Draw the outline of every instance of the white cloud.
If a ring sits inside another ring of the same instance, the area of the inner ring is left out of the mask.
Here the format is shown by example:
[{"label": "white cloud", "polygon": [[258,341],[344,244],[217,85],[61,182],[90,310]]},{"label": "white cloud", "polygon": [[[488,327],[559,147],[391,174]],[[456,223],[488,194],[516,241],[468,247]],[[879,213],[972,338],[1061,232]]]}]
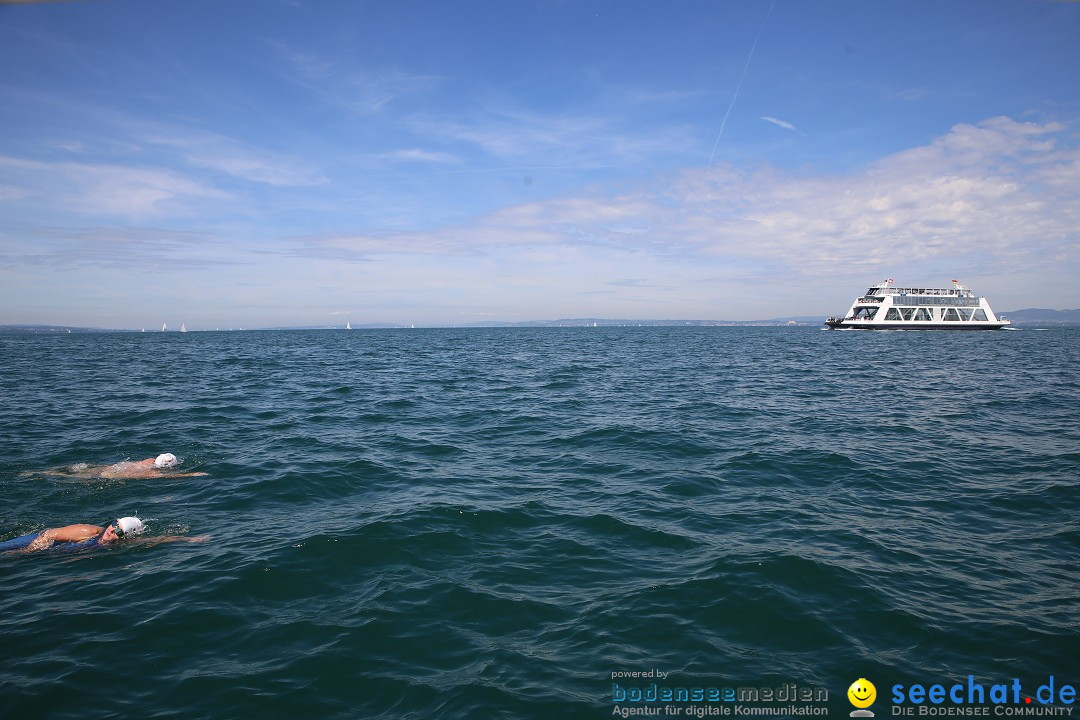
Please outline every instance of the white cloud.
[{"label": "white cloud", "polygon": [[186,202],[211,198],[220,200],[229,197],[227,193],[174,172],[150,167],[138,167],[99,163],[47,162],[0,156],[0,165],[15,191],[9,194],[25,203],[46,205],[56,212],[76,211],[88,217],[117,216],[136,218],[177,213]]},{"label": "white cloud", "polygon": [[676,125],[659,126],[652,124],[645,129],[627,127],[624,120],[631,112],[624,108],[608,108],[596,113],[556,114],[537,113],[494,102],[486,107],[484,112],[452,118],[415,115],[407,119],[407,126],[413,134],[430,142],[461,146],[498,161],[519,166],[586,169],[619,166],[641,166],[658,157],[677,155],[684,157],[699,147],[699,140],[687,127]]},{"label": "white cloud", "polygon": [[801,135],[806,135],[802,131],[798,130],[792,123],[769,116],[762,116],[761,119],[772,124],[779,126],[779,127],[793,131]]},{"label": "white cloud", "polygon": [[[22,200],[28,197],[30,193],[27,189],[20,187],[0,185],[0,203],[18,201]],[[0,163],[3,163],[2,159],[0,159]]]},{"label": "white cloud", "polygon": [[495,248],[590,247],[626,257],[642,254],[662,262],[691,260],[706,265],[735,262],[782,268],[796,275],[827,273],[839,266],[868,273],[889,265],[965,262],[987,270],[1002,265],[1042,268],[1076,263],[1066,250],[1077,238],[1080,216],[1074,188],[1080,186],[1080,157],[1076,148],[1058,149],[1054,136],[1064,128],[1056,124],[1037,125],[996,118],[977,125],[959,125],[933,143],[889,156],[861,171],[846,175],[814,176],[765,168],[750,173],[722,167],[693,169],[617,195],[600,192],[517,205],[482,216],[471,223],[424,232],[341,235],[304,238],[299,252],[369,259],[384,255],[481,255]]},{"label": "white cloud", "polygon": [[279,187],[294,186],[312,186],[328,182],[324,176],[308,164],[284,155],[256,149],[220,135],[181,130],[160,132],[145,135],[141,140],[145,145],[169,148],[179,153],[183,162],[190,166],[207,168],[248,181]]},{"label": "white cloud", "polygon": [[302,51],[283,43],[271,43],[286,68],[286,74],[292,81],[310,91],[323,102],[343,108],[359,115],[369,116],[381,113],[397,99],[411,97],[427,92],[442,80],[438,76],[412,73],[396,70],[370,70],[353,63],[331,59],[325,54]]},{"label": "white cloud", "polygon": [[[1002,288],[1019,298],[1048,284],[1062,288],[1045,305],[1064,307],[1080,304],[1070,277],[1078,271],[1080,152],[1070,138],[1070,127],[998,119],[955,127],[935,141],[885,157],[855,172],[827,175],[770,168],[697,167],[621,187],[597,186],[571,195],[522,202],[429,230],[393,231],[368,228],[358,213],[356,230],[341,227],[351,219],[329,209],[311,217],[328,231],[289,235],[253,220],[238,230],[219,224],[197,234],[170,229],[159,219],[122,228],[95,221],[105,211],[164,218],[221,198],[219,192],[171,172],[74,163],[53,164],[1,158],[5,186],[41,195],[50,186],[55,207],[75,206],[87,221],[84,230],[43,226],[28,234],[4,228],[2,265],[17,263],[21,275],[35,265],[51,270],[91,265],[118,271],[160,264],[177,274],[191,268],[192,295],[203,305],[232,305],[320,315],[347,309],[355,321],[397,321],[385,308],[410,312],[409,321],[441,322],[493,313],[507,320],[580,315],[655,317],[754,318],[791,314],[791,285],[796,282],[801,303],[825,297],[827,306],[799,311],[831,312],[850,299],[851,286],[890,276],[917,284],[959,276],[1007,310],[1040,303],[996,299]],[[1002,277],[996,290],[980,280]]]},{"label": "white cloud", "polygon": [[52,269],[89,266],[140,269],[145,271],[158,270],[180,263],[187,268],[231,263],[228,259],[217,257],[209,260],[211,239],[206,233],[172,230],[149,226],[133,227],[98,226],[80,228],[38,227],[21,242],[5,242],[0,256],[6,264],[43,265]]},{"label": "white cloud", "polygon": [[408,162],[442,164],[450,165],[459,164],[462,162],[461,158],[448,153],[430,151],[417,148],[406,149],[384,154],[382,157],[388,160],[396,162]]}]

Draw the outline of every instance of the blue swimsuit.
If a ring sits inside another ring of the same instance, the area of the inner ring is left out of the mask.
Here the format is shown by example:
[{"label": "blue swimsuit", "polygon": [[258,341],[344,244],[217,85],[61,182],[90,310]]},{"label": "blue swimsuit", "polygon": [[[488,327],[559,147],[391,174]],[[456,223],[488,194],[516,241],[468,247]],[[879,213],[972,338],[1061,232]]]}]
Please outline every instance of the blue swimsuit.
[{"label": "blue swimsuit", "polygon": [[[0,542],[0,552],[10,551],[24,549],[40,536],[42,531],[31,533],[8,540]],[[82,549],[92,547],[98,544],[104,534],[104,531],[102,534],[80,542],[68,542],[56,543],[47,549],[71,550]]]}]

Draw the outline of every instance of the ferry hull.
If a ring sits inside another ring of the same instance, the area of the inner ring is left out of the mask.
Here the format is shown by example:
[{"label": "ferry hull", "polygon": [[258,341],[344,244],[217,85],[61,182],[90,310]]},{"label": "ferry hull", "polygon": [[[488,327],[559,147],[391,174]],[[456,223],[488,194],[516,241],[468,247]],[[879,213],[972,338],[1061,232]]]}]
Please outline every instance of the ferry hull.
[{"label": "ferry hull", "polygon": [[826,325],[832,329],[890,330],[945,330],[966,331],[989,330],[999,330],[1009,323],[994,323],[978,324],[970,322],[932,323],[912,323],[908,322],[892,323],[882,323],[836,322],[826,321]]}]

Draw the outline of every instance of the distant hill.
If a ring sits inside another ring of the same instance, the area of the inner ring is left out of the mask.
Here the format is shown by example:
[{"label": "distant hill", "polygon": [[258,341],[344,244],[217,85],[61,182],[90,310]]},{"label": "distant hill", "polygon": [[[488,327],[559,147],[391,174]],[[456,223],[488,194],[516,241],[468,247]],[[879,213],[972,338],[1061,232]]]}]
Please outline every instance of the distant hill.
[{"label": "distant hill", "polygon": [[1080,309],[1060,310],[1032,308],[1000,313],[1016,325],[1067,326],[1080,326]]}]

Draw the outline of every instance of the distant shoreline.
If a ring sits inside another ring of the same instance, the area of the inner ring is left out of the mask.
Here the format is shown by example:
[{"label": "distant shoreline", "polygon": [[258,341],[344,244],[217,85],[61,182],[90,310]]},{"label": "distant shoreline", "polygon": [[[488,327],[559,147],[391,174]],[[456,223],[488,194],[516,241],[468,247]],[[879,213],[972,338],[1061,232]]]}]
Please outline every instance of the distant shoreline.
[{"label": "distant shoreline", "polygon": [[[733,326],[818,326],[822,322],[816,318],[795,320],[785,319],[750,321],[615,320],[607,319],[569,319],[548,321],[496,322],[483,322],[463,324],[425,325],[419,326],[378,323],[353,325],[349,330],[402,329],[473,329],[496,328],[587,327],[700,327]],[[179,333],[179,330],[141,330],[137,329],[39,325],[17,325],[0,325],[0,333],[29,334],[54,334],[127,333],[168,334]],[[346,330],[342,325],[286,326],[273,327],[193,329],[187,332],[241,332],[295,330]]]},{"label": "distant shoreline", "polygon": [[[791,326],[814,327],[822,326],[824,318],[802,316],[759,320],[645,320],[587,318],[510,322],[493,321],[462,324],[424,325],[416,329],[520,328],[561,327],[720,327],[774,327]],[[1003,313],[1015,326],[1080,327],[1080,310],[1059,310],[1032,308]],[[107,328],[34,324],[0,324],[0,333],[13,334],[66,334],[163,332],[159,330],[146,331],[137,329]],[[279,330],[345,330],[343,325],[311,326],[195,329],[190,332],[268,331]],[[393,329],[413,329],[412,325],[381,323],[355,324],[352,330]]]}]

